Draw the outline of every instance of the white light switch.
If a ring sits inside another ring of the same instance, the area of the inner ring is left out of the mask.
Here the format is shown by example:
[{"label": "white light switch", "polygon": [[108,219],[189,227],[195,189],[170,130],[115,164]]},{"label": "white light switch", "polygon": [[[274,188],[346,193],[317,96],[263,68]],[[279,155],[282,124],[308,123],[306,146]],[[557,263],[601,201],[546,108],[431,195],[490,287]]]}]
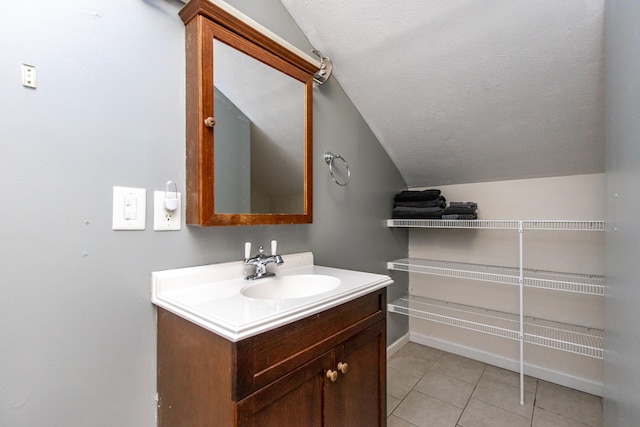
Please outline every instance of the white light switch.
[{"label": "white light switch", "polygon": [[113,186],[113,221],[112,226],[113,230],[145,230],[146,208],[146,190],[137,188],[119,187]]},{"label": "white light switch", "polygon": [[136,220],[137,216],[137,200],[135,197],[131,197],[125,196],[124,203],[124,220]]}]

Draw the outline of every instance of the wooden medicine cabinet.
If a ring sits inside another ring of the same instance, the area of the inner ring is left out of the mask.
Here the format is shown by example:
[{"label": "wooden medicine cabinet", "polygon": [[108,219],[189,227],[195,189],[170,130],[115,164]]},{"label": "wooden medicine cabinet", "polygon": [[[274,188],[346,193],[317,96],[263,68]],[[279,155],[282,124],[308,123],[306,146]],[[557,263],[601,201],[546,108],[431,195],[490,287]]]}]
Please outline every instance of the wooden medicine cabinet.
[{"label": "wooden medicine cabinet", "polygon": [[312,100],[313,79],[317,66],[266,35],[222,1],[192,0],[179,12],[186,29],[186,223],[203,226],[228,225],[304,224],[312,222]]}]

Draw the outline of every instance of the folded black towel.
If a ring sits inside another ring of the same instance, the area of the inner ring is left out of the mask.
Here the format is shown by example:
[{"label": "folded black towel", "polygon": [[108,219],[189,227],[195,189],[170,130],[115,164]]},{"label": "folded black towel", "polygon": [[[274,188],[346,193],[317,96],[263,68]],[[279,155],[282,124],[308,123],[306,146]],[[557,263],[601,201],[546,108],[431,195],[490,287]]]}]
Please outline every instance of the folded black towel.
[{"label": "folded black towel", "polygon": [[397,207],[394,207],[392,214],[392,218],[399,219],[441,219],[442,215],[443,209],[437,207],[425,208]]},{"label": "folded black towel", "polygon": [[454,206],[449,206],[444,210],[443,214],[475,214],[476,212],[476,208],[465,207],[461,206],[460,207]]},{"label": "folded black towel", "polygon": [[403,191],[399,193],[394,197],[394,201],[397,202],[425,201],[437,199],[440,195],[441,191],[437,189],[430,189],[421,191],[409,190]]},{"label": "folded black towel", "polygon": [[435,213],[440,212],[440,214],[443,210],[443,209],[439,207],[413,207],[401,206],[397,206],[392,210],[395,212],[421,213]]},{"label": "folded black towel", "polygon": [[401,213],[394,213],[392,216],[393,219],[442,219],[442,215],[440,212],[439,214],[433,213],[431,214],[427,213],[423,214]]},{"label": "folded black towel", "polygon": [[442,217],[443,220],[476,220],[477,218],[477,214],[443,214]]},{"label": "folded black towel", "polygon": [[443,196],[439,196],[437,199],[424,201],[418,201],[394,202],[394,206],[413,207],[418,207],[422,208],[429,207],[435,207],[446,208],[446,200]]}]

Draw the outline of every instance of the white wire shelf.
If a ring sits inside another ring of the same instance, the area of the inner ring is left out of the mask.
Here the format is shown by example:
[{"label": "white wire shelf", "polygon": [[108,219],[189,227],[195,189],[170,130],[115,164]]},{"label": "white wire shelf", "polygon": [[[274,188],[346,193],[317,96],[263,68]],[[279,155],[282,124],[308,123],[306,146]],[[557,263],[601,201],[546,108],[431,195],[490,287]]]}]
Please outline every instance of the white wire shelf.
[{"label": "white wire shelf", "polygon": [[489,220],[450,220],[428,219],[387,219],[387,227],[431,228],[468,229],[490,229],[513,230],[519,230],[521,222],[524,230],[570,231],[604,231],[606,222],[598,220]]},{"label": "white wire shelf", "polygon": [[[406,296],[388,304],[388,311],[474,331],[516,340],[519,340],[519,316],[514,314],[414,296]],[[523,321],[524,331],[524,342],[599,359],[603,359],[604,335],[603,330],[538,319],[531,317],[525,316]]]},{"label": "white wire shelf", "polygon": [[[458,262],[413,258],[404,258],[387,263],[387,269],[393,270],[456,278],[519,286],[519,268]],[[583,274],[569,273],[532,269],[524,269],[523,286],[528,287],[601,296],[604,296],[604,276]]]}]

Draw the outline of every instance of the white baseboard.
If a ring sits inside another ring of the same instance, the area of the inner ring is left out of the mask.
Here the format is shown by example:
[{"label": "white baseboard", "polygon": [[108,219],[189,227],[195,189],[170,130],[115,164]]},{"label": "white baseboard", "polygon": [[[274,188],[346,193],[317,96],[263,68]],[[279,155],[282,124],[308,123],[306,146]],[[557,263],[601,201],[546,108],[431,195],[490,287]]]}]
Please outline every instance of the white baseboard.
[{"label": "white baseboard", "polygon": [[[517,372],[519,371],[519,361],[506,358],[451,342],[427,336],[413,332],[409,332],[409,341],[431,347],[451,353],[466,357],[505,369]],[[586,379],[573,376],[546,368],[525,363],[524,366],[524,373],[529,376],[584,392],[602,397],[604,392],[604,388],[602,383]],[[392,344],[394,347],[400,340]]]},{"label": "white baseboard", "polygon": [[391,357],[394,354],[404,346],[408,343],[410,342],[410,336],[409,332],[394,342],[387,346],[387,358]]}]

